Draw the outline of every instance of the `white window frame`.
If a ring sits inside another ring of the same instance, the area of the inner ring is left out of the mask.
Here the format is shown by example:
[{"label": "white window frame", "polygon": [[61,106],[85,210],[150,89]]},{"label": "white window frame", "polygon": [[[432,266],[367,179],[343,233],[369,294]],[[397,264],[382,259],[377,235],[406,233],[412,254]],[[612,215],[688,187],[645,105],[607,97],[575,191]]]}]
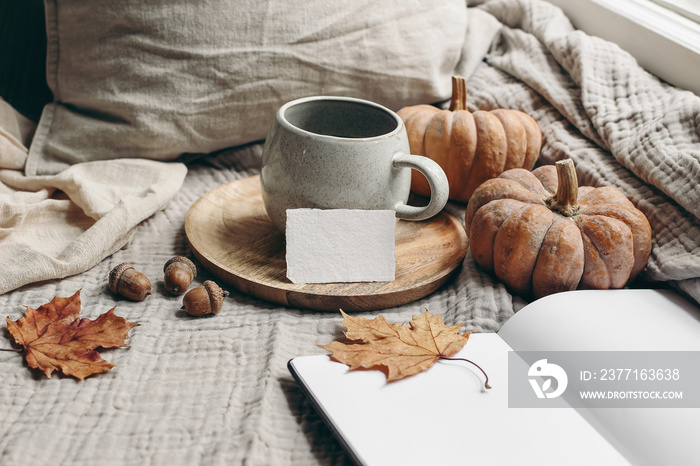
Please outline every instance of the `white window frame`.
[{"label": "white window frame", "polygon": [[547,0],[563,10],[575,27],[591,35],[597,36],[615,43],[634,56],[642,67],[669,83],[700,95],[700,24],[693,21],[648,0]]},{"label": "white window frame", "polygon": [[681,15],[692,20],[697,23],[700,23],[700,0],[650,0]]}]

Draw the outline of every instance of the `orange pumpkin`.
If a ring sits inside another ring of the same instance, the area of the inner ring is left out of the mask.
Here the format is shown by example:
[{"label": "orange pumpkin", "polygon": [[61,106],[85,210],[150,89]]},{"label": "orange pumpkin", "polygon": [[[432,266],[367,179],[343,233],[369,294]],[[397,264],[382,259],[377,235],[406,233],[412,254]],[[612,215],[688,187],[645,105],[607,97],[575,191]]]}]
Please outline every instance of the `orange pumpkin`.
[{"label": "orange pumpkin", "polygon": [[[542,142],[542,134],[535,120],[525,113],[517,110],[501,109],[471,112],[467,110],[467,91],[465,78],[454,76],[452,80],[452,95],[449,110],[443,110],[430,105],[420,105],[405,107],[398,111],[406,126],[411,153],[426,156],[438,163],[446,174],[450,187],[449,199],[466,202],[481,183],[509,169],[516,168],[532,169],[539,155]],[[424,196],[430,196],[430,188],[424,176],[414,170],[412,174],[412,191]]]},{"label": "orange pumpkin", "polygon": [[573,162],[569,158],[552,165],[540,167],[531,172],[521,169],[510,170],[480,185],[468,203],[465,215],[465,222],[473,258],[481,267],[493,273],[515,293],[539,297],[558,292],[576,289],[597,289],[622,288],[645,267],[651,252],[651,227],[646,217],[618,189],[611,187],[579,187]]}]

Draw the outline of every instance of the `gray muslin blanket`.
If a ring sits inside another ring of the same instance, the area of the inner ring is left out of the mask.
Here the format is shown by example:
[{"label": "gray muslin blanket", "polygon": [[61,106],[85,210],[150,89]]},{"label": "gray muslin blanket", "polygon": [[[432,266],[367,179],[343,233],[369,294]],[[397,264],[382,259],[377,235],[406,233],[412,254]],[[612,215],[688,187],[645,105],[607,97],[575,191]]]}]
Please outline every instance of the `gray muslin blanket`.
[{"label": "gray muslin blanket", "polygon": [[[76,166],[55,177],[24,178],[20,170],[0,170],[0,282],[1,348],[12,347],[3,318],[19,319],[27,306],[36,308],[56,295],[66,297],[81,289],[83,316],[93,319],[116,305],[116,314],[140,325],[130,331],[129,347],[103,351],[103,356],[117,367],[81,382],[57,375],[50,379],[28,369],[20,354],[0,351],[0,464],[45,465],[312,465],[349,464],[348,458],[290,376],[285,364],[294,356],[325,353],[314,344],[326,344],[342,334],[341,315],[280,307],[232,290],[221,313],[213,318],[191,319],[180,310],[181,299],[163,294],[162,266],[172,255],[191,255],[183,226],[188,209],[201,195],[224,183],[260,173],[262,144],[254,144],[211,155],[187,165],[144,161],[109,161],[99,166]],[[580,185],[619,187],[647,217],[653,228],[653,251],[642,280],[676,287],[700,302],[700,97],[665,84],[639,67],[627,53],[610,43],[575,30],[559,10],[542,1],[495,0],[470,9],[465,49],[470,109],[516,108],[536,118],[545,136],[540,165],[569,157],[576,162]],[[451,325],[464,321],[463,331],[493,332],[526,303],[476,267],[469,253],[455,279],[433,294],[414,303],[381,311],[390,321],[404,322],[427,309]],[[109,270],[121,262],[130,262],[154,280],[154,294],[138,303],[115,298],[106,287]],[[13,126],[0,134],[0,156],[21,168],[26,133]],[[465,205],[450,202],[447,209],[463,221]],[[102,187],[95,173],[109,173],[110,184]],[[196,283],[212,277],[204,269]],[[371,319],[380,312],[362,313]]]}]

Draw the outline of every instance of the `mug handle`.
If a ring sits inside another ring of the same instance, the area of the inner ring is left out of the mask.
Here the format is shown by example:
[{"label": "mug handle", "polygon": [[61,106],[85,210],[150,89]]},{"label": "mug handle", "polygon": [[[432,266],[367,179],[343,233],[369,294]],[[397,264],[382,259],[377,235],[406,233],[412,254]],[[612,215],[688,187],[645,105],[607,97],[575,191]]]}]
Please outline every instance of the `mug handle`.
[{"label": "mug handle", "polygon": [[415,206],[411,206],[404,203],[398,203],[395,207],[396,214],[398,218],[410,220],[423,220],[432,217],[440,212],[447,203],[449,195],[449,184],[446,176],[442,168],[434,161],[428,157],[408,154],[400,152],[394,155],[393,162],[393,166],[397,168],[406,167],[420,171],[426,178],[429,184],[431,193],[430,200],[428,205],[419,207]]}]

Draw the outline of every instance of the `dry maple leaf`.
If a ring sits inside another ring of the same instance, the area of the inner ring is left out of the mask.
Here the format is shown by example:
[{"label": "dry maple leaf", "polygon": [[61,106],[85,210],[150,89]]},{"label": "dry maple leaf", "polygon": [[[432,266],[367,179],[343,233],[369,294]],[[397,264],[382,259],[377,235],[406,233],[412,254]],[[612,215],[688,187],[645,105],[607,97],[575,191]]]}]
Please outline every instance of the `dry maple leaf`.
[{"label": "dry maple leaf", "polygon": [[[460,325],[448,326],[444,324],[440,315],[431,315],[429,311],[419,316],[413,316],[410,325],[391,323],[382,315],[372,320],[360,317],[352,317],[341,310],[347,330],[344,335],[350,340],[355,340],[360,342],[346,343],[336,341],[318,346],[331,352],[331,358],[348,365],[350,370],[376,368],[383,365],[387,370],[387,381],[393,381],[428,370],[438,359],[445,359],[461,350],[467,342],[471,332],[459,334]],[[488,376],[485,384],[488,389]]]},{"label": "dry maple leaf", "polygon": [[27,307],[24,316],[15,322],[6,317],[8,329],[17,344],[23,346],[26,360],[29,366],[43,371],[46,376],[50,378],[53,371],[57,370],[81,380],[90,375],[108,370],[114,365],[102,359],[99,353],[93,350],[99,347],[107,348],[125,346],[124,342],[130,329],[137,325],[115,315],[114,307],[94,320],[77,317],[81,309],[80,290],[71,297],[65,298],[56,296],[50,302],[35,309]]}]

